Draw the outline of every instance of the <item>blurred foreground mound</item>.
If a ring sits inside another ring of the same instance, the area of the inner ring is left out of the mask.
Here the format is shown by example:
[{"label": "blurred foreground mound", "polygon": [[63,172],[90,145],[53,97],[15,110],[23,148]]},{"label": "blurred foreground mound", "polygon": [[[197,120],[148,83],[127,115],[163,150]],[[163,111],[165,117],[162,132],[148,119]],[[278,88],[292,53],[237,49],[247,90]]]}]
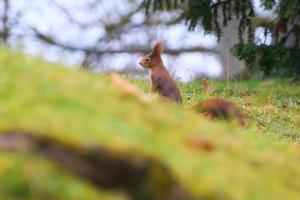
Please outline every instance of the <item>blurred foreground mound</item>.
[{"label": "blurred foreground mound", "polygon": [[300,148],[280,143],[272,138],[260,135],[253,130],[240,130],[237,125],[209,121],[178,106],[162,103],[155,99],[151,100],[129,85],[122,88],[122,80],[115,79],[114,84],[106,77],[93,74],[88,74],[53,65],[9,51],[1,49],[0,55],[0,199],[10,200],[25,199],[78,199],[87,200],[102,199],[113,200],[136,199],[146,200],[233,199],[300,199]]}]

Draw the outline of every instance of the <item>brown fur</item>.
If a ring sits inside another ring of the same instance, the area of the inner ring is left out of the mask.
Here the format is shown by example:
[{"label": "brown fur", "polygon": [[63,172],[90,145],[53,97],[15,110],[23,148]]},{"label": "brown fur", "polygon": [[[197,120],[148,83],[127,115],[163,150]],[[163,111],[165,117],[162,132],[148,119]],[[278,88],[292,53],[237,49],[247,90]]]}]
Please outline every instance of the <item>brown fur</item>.
[{"label": "brown fur", "polygon": [[212,118],[216,118],[227,119],[227,120],[231,119],[235,119],[244,127],[248,126],[247,125],[247,120],[245,114],[237,107],[231,102],[222,99],[216,98],[212,99],[210,99],[202,101],[193,107],[193,108],[196,112],[200,112],[205,114],[204,115]]},{"label": "brown fur", "polygon": [[158,42],[159,43],[156,43],[151,53],[143,57],[139,63],[142,67],[147,68],[151,70],[151,88],[152,92],[156,92],[163,97],[164,97],[168,99],[173,102],[180,103],[182,103],[182,100],[180,92],[175,82],[170,75],[165,67],[161,58],[161,54],[163,50],[163,47],[162,43]]}]

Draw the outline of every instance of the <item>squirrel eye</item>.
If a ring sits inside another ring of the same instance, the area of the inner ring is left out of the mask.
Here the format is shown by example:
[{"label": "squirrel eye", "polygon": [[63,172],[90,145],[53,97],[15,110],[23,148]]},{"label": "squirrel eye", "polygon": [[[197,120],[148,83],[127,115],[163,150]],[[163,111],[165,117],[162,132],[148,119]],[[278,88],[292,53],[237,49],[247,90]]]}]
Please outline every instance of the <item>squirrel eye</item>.
[{"label": "squirrel eye", "polygon": [[147,63],[148,62],[151,60],[148,58],[145,59]]}]

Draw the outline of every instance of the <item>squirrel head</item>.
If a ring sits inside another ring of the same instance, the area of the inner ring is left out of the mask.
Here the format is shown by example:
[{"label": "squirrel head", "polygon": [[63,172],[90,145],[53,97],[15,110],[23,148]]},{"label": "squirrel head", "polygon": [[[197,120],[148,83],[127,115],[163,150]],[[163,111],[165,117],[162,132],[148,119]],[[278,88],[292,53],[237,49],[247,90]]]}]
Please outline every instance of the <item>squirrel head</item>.
[{"label": "squirrel head", "polygon": [[151,68],[160,64],[161,60],[161,58],[160,56],[163,50],[163,44],[161,42],[157,42],[154,46],[152,52],[143,57],[139,63],[142,67],[147,68]]}]

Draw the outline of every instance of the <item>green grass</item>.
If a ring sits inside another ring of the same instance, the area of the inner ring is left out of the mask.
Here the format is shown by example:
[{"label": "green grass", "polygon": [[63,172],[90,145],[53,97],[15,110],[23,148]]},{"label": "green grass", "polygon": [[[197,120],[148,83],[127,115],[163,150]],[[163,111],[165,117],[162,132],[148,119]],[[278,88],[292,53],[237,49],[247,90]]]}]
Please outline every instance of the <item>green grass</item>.
[{"label": "green grass", "polygon": [[[190,84],[182,85],[182,89],[185,100],[185,105],[188,107],[201,100],[213,97],[220,97],[234,102],[244,110],[248,117],[251,125],[257,127],[260,132],[264,134],[271,134],[277,137],[281,140],[288,140],[291,142],[300,142],[300,89],[299,85],[294,85],[286,80],[248,80],[244,81],[232,81],[228,83],[220,81],[210,81],[210,85],[214,88],[215,92],[209,94],[205,93],[200,81],[196,81]],[[265,107],[269,104],[274,105],[274,110],[269,110]]]},{"label": "green grass", "polygon": [[[249,119],[250,125],[256,127],[262,134],[271,134],[281,140],[300,143],[300,86],[290,82],[287,80],[269,79],[265,80],[255,80],[233,81],[228,82],[224,81],[209,80],[209,84],[213,88],[213,92],[207,94],[200,79],[191,83],[183,84],[178,83],[183,96],[184,108],[188,109],[199,102],[206,99],[217,97],[232,101],[243,109]],[[137,85],[146,92],[150,92],[149,82],[142,80],[131,80],[131,82]],[[264,107],[271,103],[275,109],[270,111]]]},{"label": "green grass", "polygon": [[[197,81],[190,84],[179,84],[184,100],[184,106],[179,106],[163,103],[156,99],[145,105],[135,97],[122,93],[114,87],[106,76],[81,72],[65,68],[61,65],[51,64],[13,52],[0,49],[0,133],[11,130],[26,130],[43,137],[48,137],[77,148],[101,146],[113,152],[124,152],[142,157],[147,156],[153,157],[167,166],[182,185],[195,196],[210,199],[297,199],[300,195],[300,152],[292,149],[291,144],[299,141],[300,129],[300,93],[299,86],[294,86],[283,80],[228,82],[209,81],[215,92],[211,94],[206,94],[201,83]],[[73,199],[126,199],[124,195],[95,190],[93,187],[60,169],[40,156],[27,153],[0,152],[0,199]],[[189,107],[201,100],[215,96],[225,98],[234,102],[244,108],[250,120],[250,128],[244,130],[232,123],[210,121],[190,111]],[[191,148],[186,142],[188,138],[199,135],[209,141],[215,149],[211,154],[199,149]],[[130,80],[145,91],[149,91],[148,81]],[[263,107],[270,102],[277,108],[273,111],[269,112]]]}]

